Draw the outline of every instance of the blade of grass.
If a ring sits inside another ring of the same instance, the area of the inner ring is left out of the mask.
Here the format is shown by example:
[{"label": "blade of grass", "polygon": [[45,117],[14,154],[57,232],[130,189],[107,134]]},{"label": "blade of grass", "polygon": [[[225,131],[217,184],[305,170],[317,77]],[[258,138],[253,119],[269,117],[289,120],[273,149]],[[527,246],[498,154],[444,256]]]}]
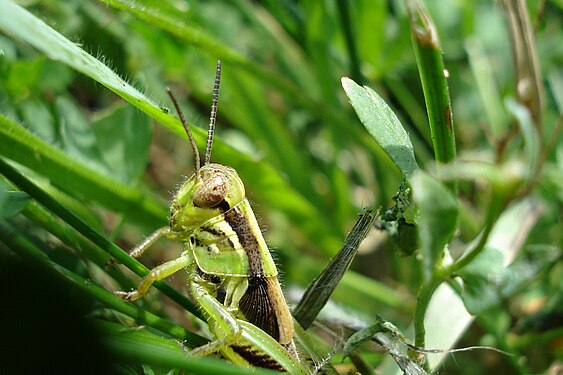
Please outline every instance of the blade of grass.
[{"label": "blade of grass", "polygon": [[4,141],[0,143],[0,155],[15,161],[30,168],[38,173],[48,177],[52,184],[71,195],[81,194],[80,199],[94,200],[103,206],[114,211],[125,213],[131,220],[151,226],[161,226],[165,224],[165,219],[168,211],[164,205],[148,195],[117,181],[104,176],[88,167],[75,161],[58,149],[48,144],[13,121],[0,114],[0,136]]},{"label": "blade of grass", "polygon": [[[96,325],[102,334],[106,342],[115,353],[133,363],[145,363],[160,367],[185,370],[190,374],[211,374],[244,375],[249,373],[249,369],[234,366],[218,359],[192,357],[186,354],[181,344],[164,339],[147,331],[131,330],[124,330],[121,325],[105,321],[97,321]],[[278,373],[273,371],[257,368],[253,368],[251,373],[259,375],[269,375]]]},{"label": "blade of grass", "polygon": [[[136,274],[143,277],[147,275],[149,271],[143,264],[130,257],[127,253],[108,240],[71,212],[25,177],[0,157],[0,172],[13,183],[70,225],[76,230],[102,249],[118,260]],[[169,297],[197,317],[203,320],[200,311],[193,303],[163,280],[153,284]]]},{"label": "blade of grass", "polygon": [[350,2],[342,0],[337,0],[336,2],[338,7],[341,25],[346,43],[350,68],[350,73],[353,80],[362,84],[363,80],[360,68],[360,64],[356,44],[355,37],[352,30],[352,22],[349,8],[351,4]]},{"label": "blade of grass", "polygon": [[443,163],[447,163],[453,160],[456,155],[455,138],[452,115],[451,104],[447,82],[446,72],[436,29],[428,13],[419,2],[407,1],[410,18],[413,44],[427,108],[430,127],[436,161]]},{"label": "blade of grass", "polygon": [[122,313],[133,318],[141,324],[155,328],[179,340],[185,340],[190,347],[196,347],[206,344],[208,340],[168,321],[121,299],[89,280],[85,279],[65,268],[51,261],[48,256],[31,243],[28,239],[24,237],[13,227],[4,221],[0,221],[0,230],[2,241],[27,261],[39,263],[57,272],[57,276],[61,276],[68,280],[71,284],[114,310]]},{"label": "blade of grass", "polygon": [[539,63],[536,51],[534,34],[526,2],[521,0],[504,0],[503,4],[506,10],[513,50],[514,62],[516,66],[516,79],[517,95],[520,102],[529,108],[532,117],[541,139],[543,127],[544,97],[544,90]]},{"label": "blade of grass", "polygon": [[500,93],[495,85],[494,73],[483,50],[482,46],[478,40],[469,40],[464,47],[467,51],[472,72],[477,85],[489,124],[493,138],[498,141],[504,134],[508,126],[508,119],[505,112]]}]

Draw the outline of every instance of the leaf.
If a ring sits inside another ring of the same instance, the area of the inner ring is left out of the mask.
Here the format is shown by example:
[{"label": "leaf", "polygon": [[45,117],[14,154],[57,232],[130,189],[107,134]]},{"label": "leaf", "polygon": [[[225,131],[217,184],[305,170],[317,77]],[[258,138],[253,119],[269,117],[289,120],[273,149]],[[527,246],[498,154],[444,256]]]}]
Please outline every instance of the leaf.
[{"label": "leaf", "polygon": [[497,306],[524,286],[531,282],[546,268],[552,265],[562,255],[559,248],[545,246],[531,246],[513,263],[505,268],[503,264],[503,255],[497,250],[493,248],[486,248],[469,264],[459,272],[464,281],[462,297],[467,310],[474,315],[482,314],[489,309]]},{"label": "leaf", "polygon": [[0,135],[4,141],[0,143],[0,155],[15,161],[50,179],[51,184],[72,196],[95,201],[104,206],[117,212],[123,212],[136,222],[143,223],[153,226],[162,226],[168,213],[166,207],[148,194],[142,193],[99,173],[95,170],[79,163],[51,145],[43,141],[13,121],[0,114]]},{"label": "leaf", "polygon": [[310,284],[300,301],[294,310],[293,315],[303,328],[307,329],[324,306],[348,269],[357,252],[359,245],[367,235],[372,226],[375,216],[369,208],[363,212],[354,226],[348,235],[342,248],[331,260],[320,275]]},{"label": "leaf", "polygon": [[55,108],[57,115],[61,136],[62,148],[72,159],[80,161],[89,166],[107,175],[110,175],[102,160],[98,149],[96,145],[96,139],[94,135],[91,131],[89,125],[79,109],[74,102],[67,98],[63,97],[57,97],[55,101]]},{"label": "leaf", "polygon": [[378,321],[372,325],[357,332],[350,337],[346,342],[344,346],[343,353],[344,357],[348,356],[354,351],[358,349],[361,344],[368,341],[375,341],[385,349],[393,358],[404,374],[411,375],[420,375],[427,374],[424,370],[407,356],[404,349],[407,347],[403,334],[393,325],[378,317]]},{"label": "leaf", "polygon": [[420,247],[423,258],[423,271],[425,280],[429,280],[437,263],[442,259],[445,247],[449,241],[456,226],[458,211],[456,200],[449,190],[442,184],[422,171],[414,175],[412,180],[413,198],[420,211],[419,224],[419,233]]},{"label": "leaf", "polygon": [[477,257],[460,272],[461,276],[464,281],[464,285],[462,294],[462,298],[467,309],[471,314],[475,315],[479,314],[500,303],[500,297],[497,292],[498,288],[502,285],[503,261],[503,255],[495,249],[489,248],[485,248]]},{"label": "leaf", "polygon": [[377,93],[367,86],[361,87],[349,78],[342,77],[342,85],[351,103],[359,118],[369,132],[384,151],[401,171],[406,179],[409,180],[414,171],[418,169],[414,153],[413,146],[406,132],[398,119],[391,109]]},{"label": "leaf", "polygon": [[561,258],[563,254],[560,248],[554,246],[542,245],[531,245],[526,247],[522,255],[515,260],[505,271],[503,275],[503,280],[500,292],[504,298],[509,297],[538,277],[538,275],[546,269],[554,265]]},{"label": "leaf", "polygon": [[96,141],[101,155],[111,175],[120,181],[125,183],[130,184],[138,180],[143,172],[147,163],[148,152],[152,136],[152,128],[149,119],[139,111],[128,106],[121,106],[105,116],[96,120],[92,124],[92,129],[96,137]]},{"label": "leaf", "polygon": [[0,194],[0,218],[6,219],[14,216],[21,212],[25,207],[29,201],[29,197],[25,192],[9,191],[3,189],[5,188],[1,187]]}]

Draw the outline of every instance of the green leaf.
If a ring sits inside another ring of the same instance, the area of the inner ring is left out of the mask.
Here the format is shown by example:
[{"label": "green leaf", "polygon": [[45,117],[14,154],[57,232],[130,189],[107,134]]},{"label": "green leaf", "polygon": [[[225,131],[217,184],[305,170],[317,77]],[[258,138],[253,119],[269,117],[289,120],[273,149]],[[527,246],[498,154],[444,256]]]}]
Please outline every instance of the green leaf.
[{"label": "green leaf", "polygon": [[456,227],[456,223],[458,212],[456,199],[446,187],[438,181],[423,172],[419,172],[413,176],[412,181],[413,195],[413,199],[420,211],[419,224],[419,235],[421,251],[423,258],[423,270],[425,281],[430,279],[438,262],[442,259],[446,245],[449,241],[453,232]]},{"label": "green leaf", "polygon": [[503,264],[503,255],[497,249],[485,248],[473,261],[463,268],[460,274],[464,281],[464,286],[462,296],[465,305],[467,309],[471,314],[476,315],[500,303],[501,301],[497,291],[502,282]]},{"label": "green leaf", "polygon": [[324,306],[348,269],[357,252],[359,245],[367,235],[372,226],[375,216],[369,208],[363,212],[347,237],[342,248],[331,260],[320,275],[310,284],[299,303],[294,310],[293,315],[303,328],[307,329]]},{"label": "green leaf", "polygon": [[408,344],[403,335],[395,326],[378,317],[378,321],[372,325],[357,332],[350,337],[346,342],[343,349],[343,355],[348,356],[365,342],[373,340],[383,347],[393,358],[404,374],[411,375],[422,375],[427,374],[421,367],[408,357],[405,352]]},{"label": "green leaf", "polygon": [[504,271],[502,284],[500,290],[501,295],[506,298],[512,295],[523,287],[527,285],[536,278],[542,272],[546,269],[554,265],[560,260],[563,255],[561,248],[545,245],[530,245],[525,248],[523,254],[519,257]]},{"label": "green leaf", "polygon": [[92,123],[92,129],[96,137],[96,142],[106,166],[110,170],[111,176],[115,176],[119,181],[130,184],[138,180],[144,170],[147,163],[148,152],[152,136],[152,129],[149,118],[137,110],[128,106],[121,106],[104,116],[98,119]]},{"label": "green leaf", "polygon": [[0,218],[9,218],[14,216],[21,212],[26,206],[29,201],[29,196],[25,193],[21,192],[11,191],[4,190],[4,188],[0,186]]},{"label": "green leaf", "polygon": [[496,307],[504,300],[535,279],[541,271],[550,266],[562,255],[559,248],[544,246],[531,246],[513,263],[505,268],[503,264],[504,257],[499,251],[493,248],[486,248],[470,263],[459,272],[464,281],[462,297],[467,310],[474,315],[482,314],[492,307]]},{"label": "green leaf", "polygon": [[0,154],[32,169],[36,172],[49,178],[51,184],[71,195],[83,199],[95,201],[108,208],[117,212],[123,212],[136,222],[143,223],[153,226],[163,226],[167,213],[166,207],[155,199],[115,180],[109,178],[78,162],[51,145],[46,143],[13,121],[0,114],[0,135],[4,141],[0,143]]},{"label": "green leaf", "polygon": [[[106,343],[115,354],[127,359],[132,363],[145,363],[157,366],[170,367],[187,370],[191,374],[215,374],[240,375],[248,374],[248,369],[237,367],[220,360],[211,358],[200,358],[187,355],[181,343],[163,338],[145,330],[125,330],[122,325],[104,321],[97,321],[96,324]],[[274,374],[274,372],[262,369],[254,368],[252,374]]]},{"label": "green leaf", "polygon": [[377,93],[367,86],[361,87],[349,78],[342,77],[342,85],[351,103],[359,118],[369,132],[403,174],[406,179],[409,180],[413,172],[418,169],[412,144],[406,132],[398,119],[391,109]]},{"label": "green leaf", "polygon": [[110,176],[102,161],[100,153],[96,145],[96,137],[92,132],[84,116],[74,102],[67,98],[59,97],[55,101],[55,109],[57,114],[61,137],[62,149],[69,155],[71,159],[78,160],[87,165]]}]

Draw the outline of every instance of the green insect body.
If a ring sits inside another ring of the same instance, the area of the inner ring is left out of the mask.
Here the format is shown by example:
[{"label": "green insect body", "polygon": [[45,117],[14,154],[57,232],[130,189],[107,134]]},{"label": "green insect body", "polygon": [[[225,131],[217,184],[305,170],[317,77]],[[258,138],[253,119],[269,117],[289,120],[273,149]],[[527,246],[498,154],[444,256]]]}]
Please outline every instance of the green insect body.
[{"label": "green insect body", "polygon": [[293,320],[285,300],[277,277],[278,272],[249,203],[245,196],[245,188],[236,171],[228,166],[210,163],[211,148],[216,111],[220,69],[220,62],[218,62],[210,127],[205,163],[199,168],[199,155],[192,135],[173,96],[170,94],[192,144],[196,160],[196,171],[180,188],[171,204],[169,220],[169,227],[159,229],[130,253],[134,257],[139,257],[159,238],[164,236],[185,241],[184,250],[179,257],[156,267],[143,279],[137,290],[127,293],[119,292],[126,300],[135,300],[146,294],[153,283],[181,270],[187,270],[189,291],[208,316],[208,323],[217,340],[193,351],[194,355],[207,355],[219,351],[233,363],[244,366],[255,366],[293,373],[308,373],[299,362],[293,339],[294,331]]},{"label": "green insect body", "polygon": [[257,326],[284,345],[289,345],[293,338],[293,322],[277,277],[278,272],[249,203],[245,196],[244,186],[234,169],[218,164],[208,164],[201,168],[199,177],[194,175],[181,187],[171,206],[170,225],[172,233],[179,233],[186,242],[184,252],[192,255],[200,271],[212,281],[214,275],[219,278],[216,293],[230,311],[243,313],[244,318]]}]

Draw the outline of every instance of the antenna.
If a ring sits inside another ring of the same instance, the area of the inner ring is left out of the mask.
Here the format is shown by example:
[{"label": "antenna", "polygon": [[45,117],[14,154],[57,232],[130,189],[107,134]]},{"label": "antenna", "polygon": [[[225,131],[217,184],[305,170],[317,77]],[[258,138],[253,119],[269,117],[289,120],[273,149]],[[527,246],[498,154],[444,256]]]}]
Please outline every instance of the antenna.
[{"label": "antenna", "polygon": [[217,62],[215,82],[214,83],[212,104],[208,132],[208,136],[206,148],[205,159],[204,166],[210,163],[213,141],[215,124],[217,115],[217,109],[219,89],[221,74],[221,62],[219,59]]},{"label": "antenna", "polygon": [[179,116],[181,122],[184,128],[189,139],[191,145],[194,152],[195,170],[196,175],[198,180],[202,180],[199,172],[200,170],[200,157],[196,142],[190,129],[178,104],[177,101],[169,87],[167,87],[166,90],[174,105]]}]

